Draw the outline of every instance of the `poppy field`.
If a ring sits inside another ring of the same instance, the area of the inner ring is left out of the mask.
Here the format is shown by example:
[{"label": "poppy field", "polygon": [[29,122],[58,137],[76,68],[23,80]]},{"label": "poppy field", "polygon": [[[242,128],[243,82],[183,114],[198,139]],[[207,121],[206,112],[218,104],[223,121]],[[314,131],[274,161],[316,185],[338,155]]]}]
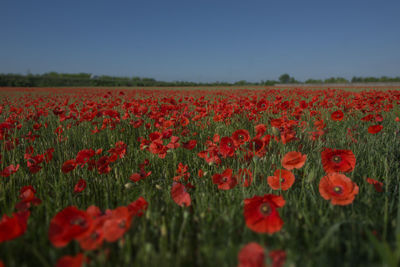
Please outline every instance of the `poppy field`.
[{"label": "poppy field", "polygon": [[268,87],[261,89],[146,89],[68,88],[0,88],[0,266],[312,266],[398,266],[400,262],[400,89],[336,89],[301,88],[281,89]]}]

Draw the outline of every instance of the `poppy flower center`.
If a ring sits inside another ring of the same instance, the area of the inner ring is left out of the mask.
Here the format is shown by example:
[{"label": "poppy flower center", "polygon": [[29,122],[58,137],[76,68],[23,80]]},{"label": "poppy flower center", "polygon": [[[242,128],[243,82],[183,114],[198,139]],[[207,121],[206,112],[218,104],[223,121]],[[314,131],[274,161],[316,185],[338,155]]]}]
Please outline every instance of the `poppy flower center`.
[{"label": "poppy flower center", "polygon": [[84,219],[80,217],[76,218],[74,218],[70,220],[70,224],[74,225],[78,225],[82,227],[85,227],[86,225],[86,223]]},{"label": "poppy flower center", "polygon": [[126,222],[127,221],[123,220],[117,225],[121,228],[125,228],[126,226]]},{"label": "poppy flower center", "polygon": [[259,209],[262,215],[263,214],[265,216],[269,215],[271,212],[271,208],[269,204],[270,203],[265,203],[261,204],[261,205]]},{"label": "poppy flower center", "polygon": [[228,178],[227,177],[223,177],[222,180],[223,182],[227,182]]},{"label": "poppy flower center", "polygon": [[97,232],[93,232],[90,236],[91,239],[94,240],[98,239],[99,235]]},{"label": "poppy flower center", "polygon": [[332,157],[332,161],[335,163],[339,163],[343,160],[342,159],[339,155],[336,155]]},{"label": "poppy flower center", "polygon": [[280,179],[282,184],[283,183],[285,182],[285,178],[282,178]]},{"label": "poppy flower center", "polygon": [[340,186],[335,186],[333,189],[333,191],[337,194],[342,194],[343,190],[344,189]]}]

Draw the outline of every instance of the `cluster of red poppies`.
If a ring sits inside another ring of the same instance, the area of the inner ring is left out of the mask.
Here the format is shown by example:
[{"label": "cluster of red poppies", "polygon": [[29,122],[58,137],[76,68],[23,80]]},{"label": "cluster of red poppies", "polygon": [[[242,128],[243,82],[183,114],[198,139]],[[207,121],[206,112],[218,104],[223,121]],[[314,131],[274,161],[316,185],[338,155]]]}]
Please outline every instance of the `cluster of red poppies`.
[{"label": "cluster of red poppies", "polygon": [[[169,154],[191,155],[198,161],[192,165],[189,158],[173,158],[177,168],[170,182],[170,197],[178,205],[184,207],[193,206],[191,191],[197,186],[195,177],[201,178],[220,190],[231,190],[240,186],[244,191],[255,184],[258,178],[251,164],[275,156],[268,153],[272,146],[287,147],[294,144],[296,151],[289,151],[280,158],[281,167],[270,166],[273,173],[265,175],[266,170],[262,170],[262,178],[276,194],[266,194],[244,199],[243,218],[246,226],[254,232],[272,234],[282,230],[284,221],[278,212],[286,203],[282,193],[296,185],[297,174],[311,155],[303,150],[304,140],[311,142],[323,142],[332,129],[328,125],[338,126],[348,119],[360,118],[357,123],[348,128],[343,138],[353,144],[360,141],[362,134],[377,137],[385,132],[384,124],[388,117],[385,112],[393,111],[400,100],[400,93],[394,90],[380,91],[347,92],[340,90],[314,90],[298,89],[289,91],[273,90],[217,90],[213,91],[199,90],[126,90],[122,91],[70,89],[61,91],[53,88],[47,97],[18,94],[4,98],[0,106],[0,143],[2,150],[0,157],[2,183],[18,180],[21,168],[33,177],[47,171],[46,166],[54,161],[53,154],[57,154],[62,163],[56,168],[65,174],[77,172],[77,168],[103,175],[109,174],[127,154],[128,147],[135,151],[134,155],[144,155],[126,178],[126,187],[148,182],[154,172],[150,163],[168,159]],[[63,247],[73,241],[77,242],[83,251],[99,249],[105,242],[113,243],[122,238],[129,229],[135,216],[141,216],[149,204],[142,197],[127,206],[121,206],[103,211],[98,207],[93,205],[85,209],[69,206],[56,213],[50,222],[49,241],[56,247]],[[326,175],[319,180],[319,192],[322,198],[334,205],[347,205],[352,204],[360,190],[357,184],[344,174],[355,170],[356,158],[352,150],[324,148],[319,151],[322,164],[315,164],[318,168],[322,167]],[[25,186],[20,189],[20,200],[15,206],[16,211],[10,216],[4,214],[0,222],[0,243],[19,237],[25,233],[29,216],[41,202],[32,186]],[[71,136],[68,132],[78,128],[83,131],[89,127],[86,138],[96,138],[107,131],[121,135],[127,132],[136,133],[135,145],[130,138],[107,139],[113,141],[104,152],[102,148],[82,147],[67,156],[60,150]],[[238,255],[240,266],[262,266],[266,259],[265,248],[253,242],[245,245]],[[83,252],[73,256],[65,256],[59,260],[59,264],[74,264],[79,267],[86,259]],[[269,251],[269,256],[275,266],[281,266],[286,258],[285,251]],[[86,187],[87,181],[81,177],[70,191],[79,195]],[[379,192],[383,192],[383,183],[368,177],[365,181],[369,183]],[[52,136],[40,136],[45,131]],[[399,122],[398,116],[389,120]],[[37,90],[44,93],[44,89]]]}]

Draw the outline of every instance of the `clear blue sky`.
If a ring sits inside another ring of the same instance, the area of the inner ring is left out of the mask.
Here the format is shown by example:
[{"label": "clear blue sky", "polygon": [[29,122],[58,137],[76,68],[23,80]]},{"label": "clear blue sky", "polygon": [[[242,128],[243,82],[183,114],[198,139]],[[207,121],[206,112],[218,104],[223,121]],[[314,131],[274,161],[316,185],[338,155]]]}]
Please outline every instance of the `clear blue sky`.
[{"label": "clear blue sky", "polygon": [[300,80],[338,76],[349,78],[353,76],[400,76],[400,0],[387,1],[383,0],[289,1],[283,0],[245,1],[192,0],[176,1],[170,0],[112,1],[2,0],[0,22],[0,73],[28,73],[39,74],[51,71],[71,73],[85,72],[98,75],[133,76],[151,77],[160,80],[172,81],[177,80],[210,82],[215,81],[236,81],[240,80],[257,81],[277,78],[286,72]]}]

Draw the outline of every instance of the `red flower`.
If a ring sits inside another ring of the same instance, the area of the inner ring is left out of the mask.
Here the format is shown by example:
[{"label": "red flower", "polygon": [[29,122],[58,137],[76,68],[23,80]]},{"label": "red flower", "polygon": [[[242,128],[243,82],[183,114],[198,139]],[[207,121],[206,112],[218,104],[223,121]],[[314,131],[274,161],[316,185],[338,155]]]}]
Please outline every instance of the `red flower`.
[{"label": "red flower", "polygon": [[179,142],[180,138],[176,136],[171,136],[171,138],[170,143],[167,144],[167,148],[172,149],[176,149],[180,147],[180,143]]},{"label": "red flower", "polygon": [[350,150],[339,150],[327,148],[325,150],[321,152],[321,158],[324,170],[328,173],[335,172],[351,172],[354,168],[356,163],[356,159],[352,151]]},{"label": "red flower", "polygon": [[343,119],[344,115],[342,111],[340,110],[338,110],[334,112],[331,115],[331,119],[335,121],[341,121]]},{"label": "red flower", "polygon": [[234,142],[235,145],[238,146],[242,145],[246,142],[250,140],[250,136],[248,131],[244,129],[238,129],[240,130],[236,130],[232,135],[232,138]]},{"label": "red flower", "polygon": [[119,207],[113,210],[112,210],[103,225],[103,227],[104,239],[109,242],[114,242],[116,241],[123,236],[123,235],[130,227],[132,216],[127,207]]},{"label": "red flower", "polygon": [[330,200],[333,205],[347,205],[352,203],[354,199],[356,194],[358,194],[359,189],[357,185],[349,178],[342,174],[336,173],[329,173],[321,179],[319,186],[319,191],[322,197],[327,200]]},{"label": "red flower", "polygon": [[131,181],[136,182],[137,182],[148,177],[152,172],[151,171],[147,172],[143,171],[145,170],[143,169],[138,173],[133,173],[129,178]]},{"label": "red flower", "polygon": [[272,267],[282,267],[284,265],[286,258],[286,252],[281,250],[272,250],[274,251],[270,251],[269,255],[272,260]]},{"label": "red flower", "polygon": [[41,204],[42,201],[39,198],[35,197],[36,190],[30,185],[28,186],[24,186],[20,189],[20,193],[19,198],[20,196],[21,201],[16,204],[15,207],[18,211],[24,211],[30,208],[31,204],[35,205],[36,206],[40,204]]},{"label": "red flower", "polygon": [[25,211],[21,212],[13,213],[11,217],[8,217],[5,213],[3,216],[1,220],[0,221],[0,243],[17,238],[25,233],[27,226],[27,222],[30,215],[30,211]]},{"label": "red flower", "polygon": [[105,174],[110,172],[111,171],[111,167],[109,166],[110,162],[110,161],[108,156],[104,156],[100,158],[96,163],[97,170],[99,174]]},{"label": "red flower", "polygon": [[222,137],[220,142],[219,149],[220,154],[225,158],[227,157],[231,157],[234,155],[236,148],[233,139],[229,137]]},{"label": "red flower", "polygon": [[195,145],[196,147],[197,141],[195,140],[188,140],[190,141],[184,142],[183,141],[182,146],[187,149],[190,150],[194,149]]},{"label": "red flower", "polygon": [[283,167],[288,170],[296,169],[300,169],[304,165],[307,158],[307,155],[303,155],[299,152],[295,151],[290,152],[286,153],[281,162]]},{"label": "red flower", "polygon": [[[100,216],[96,218],[93,218],[92,226],[88,232],[78,238],[77,239],[82,250],[94,250],[100,248],[104,241],[103,225],[106,219],[106,216]],[[87,212],[89,213],[89,208]]]},{"label": "red flower", "polygon": [[373,185],[376,191],[378,192],[382,192],[383,190],[383,183],[371,178],[367,178],[367,182],[372,185]]},{"label": "red flower", "polygon": [[256,156],[260,157],[264,156],[266,152],[265,149],[265,142],[262,140],[258,138],[254,138],[249,142],[248,146],[249,150],[255,154]]},{"label": "red flower", "polygon": [[261,233],[267,233],[271,234],[280,230],[283,225],[283,221],[280,217],[276,209],[284,206],[285,202],[282,196],[278,196],[271,194],[267,194],[262,197],[260,196],[255,196],[252,198],[244,200],[244,215],[247,227],[256,232]]},{"label": "red flower", "polygon": [[10,165],[4,168],[0,173],[1,176],[4,177],[8,177],[13,174],[17,172],[20,166],[18,163],[16,166],[12,165]]},{"label": "red flower", "polygon": [[138,217],[142,216],[147,209],[148,207],[148,203],[143,197],[139,197],[137,200],[129,204],[127,207],[130,212],[132,216],[136,216]]},{"label": "red flower", "polygon": [[269,176],[267,179],[269,185],[272,189],[277,190],[281,189],[284,191],[289,189],[293,184],[295,180],[295,176],[289,171],[283,169],[279,170],[279,169],[274,172],[274,176]]},{"label": "red flower", "polygon": [[95,151],[92,149],[86,149],[79,151],[76,157],[76,164],[84,166],[83,165],[90,161],[91,158],[95,155]]},{"label": "red flower", "polygon": [[71,171],[75,169],[77,165],[76,164],[75,159],[70,159],[72,160],[67,160],[67,161],[63,163],[62,168],[62,172],[65,173],[71,172]]},{"label": "red flower", "polygon": [[74,193],[79,193],[83,191],[86,187],[87,184],[85,180],[81,178],[75,185],[74,188]]},{"label": "red flower", "polygon": [[49,150],[48,148],[44,154],[45,162],[48,163],[50,162],[53,157],[53,152],[56,150],[53,148],[49,148]]},{"label": "red flower", "polygon": [[115,147],[108,150],[109,153],[113,155],[120,157],[118,158],[122,158],[124,157],[126,153],[127,145],[122,141],[118,141],[115,145]]},{"label": "red flower", "polygon": [[149,146],[149,151],[153,154],[157,154],[159,158],[164,159],[166,155],[166,153],[168,149],[167,147],[163,145],[163,141],[160,139],[155,139],[157,140],[152,141]]},{"label": "red flower", "polygon": [[64,256],[57,261],[56,266],[57,267],[81,267],[85,259],[85,256],[81,253],[79,253],[75,256],[68,256],[70,255]]},{"label": "red flower", "polygon": [[238,267],[264,267],[265,265],[265,255],[264,248],[257,243],[253,242],[249,243],[242,248],[238,254],[238,260],[239,262]]},{"label": "red flower", "polygon": [[266,129],[267,129],[265,124],[259,124],[255,126],[256,138],[261,138],[263,136],[266,131]]},{"label": "red flower", "polygon": [[212,178],[213,183],[218,185],[218,189],[224,190],[228,190],[233,188],[237,185],[237,181],[236,177],[232,176],[233,169],[228,168],[221,174],[214,174]]},{"label": "red flower", "polygon": [[372,125],[374,126],[370,126],[368,129],[368,132],[371,134],[375,134],[379,132],[383,129],[383,126],[381,125]]},{"label": "red flower", "polygon": [[50,223],[49,232],[49,238],[52,244],[56,247],[63,247],[67,245],[71,240],[79,238],[89,231],[92,223],[91,217],[84,211],[82,211],[73,206],[69,206],[58,213],[52,219]]},{"label": "red flower", "polygon": [[191,204],[191,198],[184,185],[180,183],[174,182],[172,187],[171,190],[171,195],[176,204],[180,205],[181,206],[190,206]]}]

